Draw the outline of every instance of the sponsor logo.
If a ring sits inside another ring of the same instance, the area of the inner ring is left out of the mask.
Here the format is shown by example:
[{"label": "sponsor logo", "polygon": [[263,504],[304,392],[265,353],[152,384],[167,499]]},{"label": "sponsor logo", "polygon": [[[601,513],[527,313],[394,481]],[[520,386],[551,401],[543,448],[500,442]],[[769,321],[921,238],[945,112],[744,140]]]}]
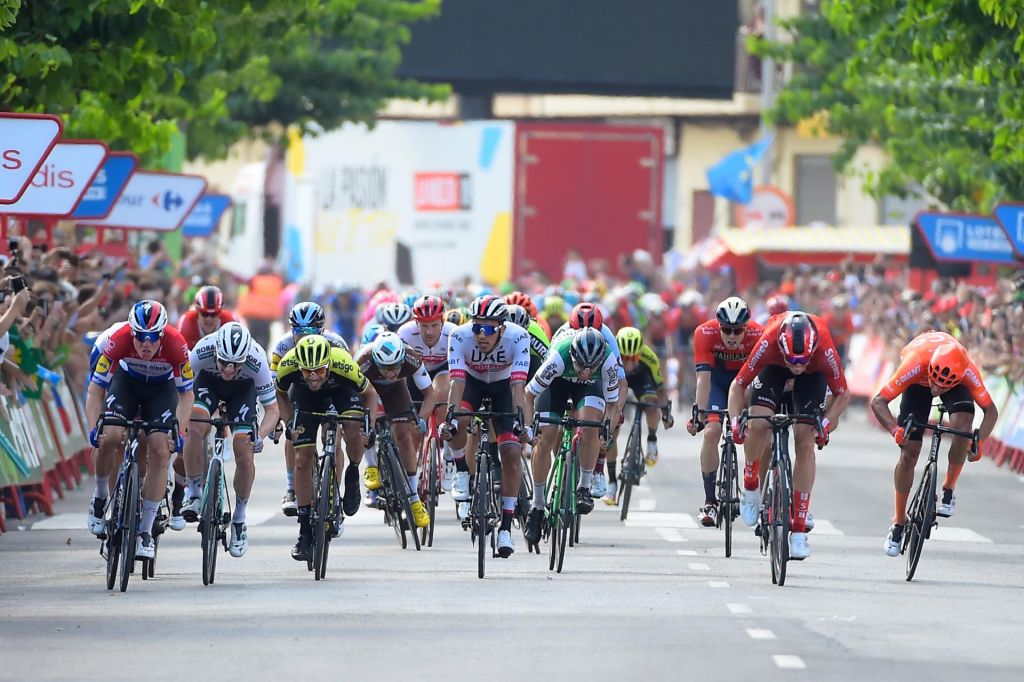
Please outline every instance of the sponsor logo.
[{"label": "sponsor logo", "polygon": [[545,369],[541,377],[541,381],[546,383],[550,383],[555,377],[559,375],[559,371],[557,366],[553,364],[549,364]]},{"label": "sponsor logo", "polygon": [[752,366],[757,364],[768,350],[769,342],[767,339],[762,339],[761,342],[756,345],[747,362]]},{"label": "sponsor logo", "polygon": [[95,373],[101,375],[108,373],[111,367],[111,362],[107,356],[103,355],[98,361],[95,369]]},{"label": "sponsor logo", "polygon": [[74,186],[73,172],[69,170],[58,170],[54,164],[47,164],[40,168],[30,183],[33,187],[44,188],[58,188],[67,189]]},{"label": "sponsor logo", "polygon": [[833,379],[838,379],[842,374],[835,351],[831,348],[827,348],[825,354],[826,362],[832,373]]},{"label": "sponsor logo", "polygon": [[320,176],[320,195],[323,208],[334,210],[348,209],[379,210],[386,208],[388,196],[387,187],[387,169],[383,166],[344,166],[327,168]]},{"label": "sponsor logo", "polygon": [[20,158],[21,151],[16,149],[6,149],[0,155],[0,159],[2,159],[2,163],[0,163],[0,168],[7,170],[16,170],[22,168],[22,162]]},{"label": "sponsor logo", "polygon": [[415,210],[420,211],[449,211],[470,210],[472,206],[472,189],[471,178],[468,173],[438,172],[416,173],[414,177],[414,192]]},{"label": "sponsor logo", "polygon": [[470,364],[478,364],[482,363],[486,360],[490,360],[491,363],[497,363],[503,365],[509,364],[505,349],[501,347],[495,349],[489,353],[485,353],[476,347],[471,350],[469,360]]},{"label": "sponsor logo", "polygon": [[724,361],[744,361],[747,357],[747,353],[740,351],[731,352],[722,350],[713,350],[712,354],[716,359],[720,359]]},{"label": "sponsor logo", "polygon": [[922,366],[918,365],[913,368],[896,379],[894,383],[897,387],[909,382],[922,372]]},{"label": "sponsor logo", "polygon": [[181,374],[182,378],[187,380],[191,380],[194,376],[192,368],[190,361],[186,361],[182,367]]}]

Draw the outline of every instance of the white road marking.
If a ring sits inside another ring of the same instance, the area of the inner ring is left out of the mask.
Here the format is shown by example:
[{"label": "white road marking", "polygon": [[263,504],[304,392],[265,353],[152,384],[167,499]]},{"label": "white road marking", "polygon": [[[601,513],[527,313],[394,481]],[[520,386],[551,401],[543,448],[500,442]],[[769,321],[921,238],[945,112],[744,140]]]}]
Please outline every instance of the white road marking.
[{"label": "white road marking", "polygon": [[654,530],[664,539],[669,542],[686,542],[687,540],[674,528],[663,528],[659,527]]},{"label": "white road marking", "polygon": [[651,498],[652,499],[641,499],[637,500],[636,507],[638,511],[650,512],[655,510],[657,505],[655,499]]},{"label": "white road marking", "polygon": [[698,556],[698,552],[691,550],[683,550],[681,549],[676,551],[677,555],[682,556]]},{"label": "white road marking", "polygon": [[983,536],[968,528],[950,527],[941,525],[932,529],[931,535],[931,539],[946,542],[965,542],[984,543],[993,544],[992,540]]},{"label": "white road marking", "polygon": [[845,536],[844,532],[836,528],[832,523],[827,520],[814,518],[814,523],[815,525],[812,531],[808,531],[815,536]]},{"label": "white road marking", "polygon": [[787,669],[804,669],[807,667],[799,656],[789,655],[773,655],[772,657],[777,667]]},{"label": "white road marking", "polygon": [[635,512],[631,511],[625,522],[626,527],[668,527],[690,529],[694,529],[698,527],[696,520],[691,515],[683,513],[676,513],[641,511]]},{"label": "white road marking", "polygon": [[765,629],[747,628],[746,631],[751,638],[757,640],[773,640],[777,638],[772,631]]},{"label": "white road marking", "polygon": [[752,612],[751,608],[748,605],[740,603],[727,603],[726,605],[728,610],[733,614],[737,615],[742,614],[748,614]]},{"label": "white road marking", "polygon": [[709,565],[704,563],[689,563],[688,566],[691,570],[698,571],[709,571],[711,570]]},{"label": "white road marking", "polygon": [[708,582],[708,586],[711,588],[715,588],[719,589],[724,588],[729,588],[730,584],[726,581],[719,581],[713,580]]}]

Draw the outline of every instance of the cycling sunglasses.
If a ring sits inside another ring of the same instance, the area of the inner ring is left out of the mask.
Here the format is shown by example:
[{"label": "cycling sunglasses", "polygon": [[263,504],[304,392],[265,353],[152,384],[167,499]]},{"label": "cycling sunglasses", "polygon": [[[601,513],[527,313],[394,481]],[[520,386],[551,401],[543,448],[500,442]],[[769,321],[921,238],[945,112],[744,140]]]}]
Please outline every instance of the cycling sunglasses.
[{"label": "cycling sunglasses", "polygon": [[312,375],[321,376],[325,376],[328,370],[328,366],[324,366],[316,368],[300,368],[301,373],[305,377],[314,376]]},{"label": "cycling sunglasses", "polygon": [[218,366],[222,369],[237,368],[244,364],[244,363],[224,361],[219,358],[216,358],[216,362]]},{"label": "cycling sunglasses", "polygon": [[203,312],[202,311],[198,312],[199,317],[200,316],[207,319],[211,319],[216,318],[220,316],[220,312]]},{"label": "cycling sunglasses", "polygon": [[488,337],[496,334],[500,327],[500,325],[477,323],[472,324],[472,333],[475,335],[482,335]]},{"label": "cycling sunglasses", "polygon": [[299,337],[302,337],[315,334],[320,334],[322,330],[318,327],[309,325],[304,326],[297,326],[292,328],[293,334]]},{"label": "cycling sunglasses", "polygon": [[808,355],[809,356],[793,357],[785,357],[784,360],[787,364],[799,366],[805,365],[809,363],[812,357]]},{"label": "cycling sunglasses", "polygon": [[744,334],[745,330],[745,327],[733,327],[723,326],[720,328],[722,334],[734,336],[738,336]]},{"label": "cycling sunglasses", "polygon": [[134,332],[134,338],[141,342],[157,343],[162,337],[164,333],[154,331],[152,332]]}]

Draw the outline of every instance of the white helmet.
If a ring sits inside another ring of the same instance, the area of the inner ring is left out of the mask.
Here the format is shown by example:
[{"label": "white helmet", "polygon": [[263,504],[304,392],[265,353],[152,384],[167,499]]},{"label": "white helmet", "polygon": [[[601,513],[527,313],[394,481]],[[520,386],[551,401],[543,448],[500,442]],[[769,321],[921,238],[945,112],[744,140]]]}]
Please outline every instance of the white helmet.
[{"label": "white helmet", "polygon": [[252,343],[252,338],[248,330],[238,322],[232,322],[222,325],[217,333],[216,344],[216,357],[223,362],[236,363],[243,363],[248,356]]},{"label": "white helmet", "polygon": [[395,332],[382,332],[374,342],[371,354],[373,362],[379,367],[393,367],[403,363],[406,355],[405,342]]},{"label": "white helmet", "polygon": [[529,328],[531,320],[528,312],[524,307],[517,305],[506,305],[508,321],[525,329]]},{"label": "white helmet", "polygon": [[718,307],[716,314],[717,319],[721,325],[736,327],[746,325],[750,318],[750,312],[746,303],[739,297],[733,296],[722,301]]},{"label": "white helmet", "polygon": [[376,321],[391,330],[396,329],[405,323],[412,319],[412,311],[410,307],[404,303],[395,302],[381,305],[375,311],[375,315]]}]

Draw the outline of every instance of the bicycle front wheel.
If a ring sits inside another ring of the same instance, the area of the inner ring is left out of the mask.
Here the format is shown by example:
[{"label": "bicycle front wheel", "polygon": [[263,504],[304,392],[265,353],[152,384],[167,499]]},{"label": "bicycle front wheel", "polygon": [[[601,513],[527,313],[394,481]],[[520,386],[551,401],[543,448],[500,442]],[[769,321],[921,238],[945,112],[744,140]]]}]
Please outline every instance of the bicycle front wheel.
[{"label": "bicycle front wheel", "polygon": [[207,474],[205,491],[200,518],[200,528],[202,548],[202,577],[204,585],[214,584],[218,550],[217,543],[220,519],[219,501],[221,494],[221,460],[214,458],[210,462]]},{"label": "bicycle front wheel", "polygon": [[930,534],[930,528],[934,513],[934,500],[936,480],[936,469],[934,464],[929,462],[926,467],[911,503],[908,513],[907,523],[904,530],[903,550],[906,554],[906,581],[911,581],[916,573],[925,540]]},{"label": "bicycle front wheel", "polygon": [[772,470],[770,521],[769,525],[771,566],[773,583],[781,586],[785,584],[787,565],[789,558],[789,536],[791,525],[790,513],[791,507],[791,498],[787,478],[781,466],[776,465]]},{"label": "bicycle front wheel", "polygon": [[640,424],[635,422],[630,432],[627,442],[622,470],[620,490],[621,497],[620,502],[620,520],[624,522],[628,515],[632,487],[639,482],[641,462],[640,445]]},{"label": "bicycle front wheel", "polygon": [[136,543],[138,535],[138,526],[140,510],[140,485],[138,464],[133,462],[128,465],[124,480],[124,494],[122,499],[121,530],[121,561],[119,590],[124,593],[127,589],[130,575],[134,570]]},{"label": "bicycle front wheel", "polygon": [[422,473],[419,494],[427,509],[430,524],[421,529],[421,544],[432,547],[435,526],[436,510],[440,493],[440,450],[438,440],[429,436],[426,442],[426,457],[421,468]]},{"label": "bicycle front wheel", "polygon": [[719,507],[718,524],[723,528],[725,537],[725,555],[728,559],[732,554],[732,526],[734,518],[734,511],[738,503],[739,495],[738,486],[736,452],[734,447],[723,447],[723,453],[719,475]]},{"label": "bicycle front wheel", "polygon": [[562,571],[567,543],[572,530],[573,522],[570,495],[574,494],[567,482],[563,477],[558,503],[559,507],[557,520],[556,536],[553,540],[558,542],[558,556],[556,572],[561,573]]},{"label": "bicycle front wheel", "polygon": [[107,536],[105,540],[106,546],[106,585],[108,590],[112,590],[116,582],[123,535],[122,530],[117,526],[120,522],[121,506],[120,500],[123,493],[123,487],[119,484],[114,496],[114,505],[109,518],[106,522],[106,530]]},{"label": "bicycle front wheel", "polygon": [[488,501],[490,493],[490,468],[488,460],[485,456],[480,460],[481,464],[478,468],[476,476],[476,487],[473,502],[475,518],[475,525],[478,554],[478,578],[483,579],[485,575],[486,552],[489,547],[488,536],[489,529],[488,508]]},{"label": "bicycle front wheel", "polygon": [[331,502],[335,493],[336,479],[334,458],[326,458],[321,472],[319,490],[319,495],[317,501],[316,516],[313,522],[313,552],[314,578],[318,581],[325,577],[330,540],[329,521],[333,510]]}]

